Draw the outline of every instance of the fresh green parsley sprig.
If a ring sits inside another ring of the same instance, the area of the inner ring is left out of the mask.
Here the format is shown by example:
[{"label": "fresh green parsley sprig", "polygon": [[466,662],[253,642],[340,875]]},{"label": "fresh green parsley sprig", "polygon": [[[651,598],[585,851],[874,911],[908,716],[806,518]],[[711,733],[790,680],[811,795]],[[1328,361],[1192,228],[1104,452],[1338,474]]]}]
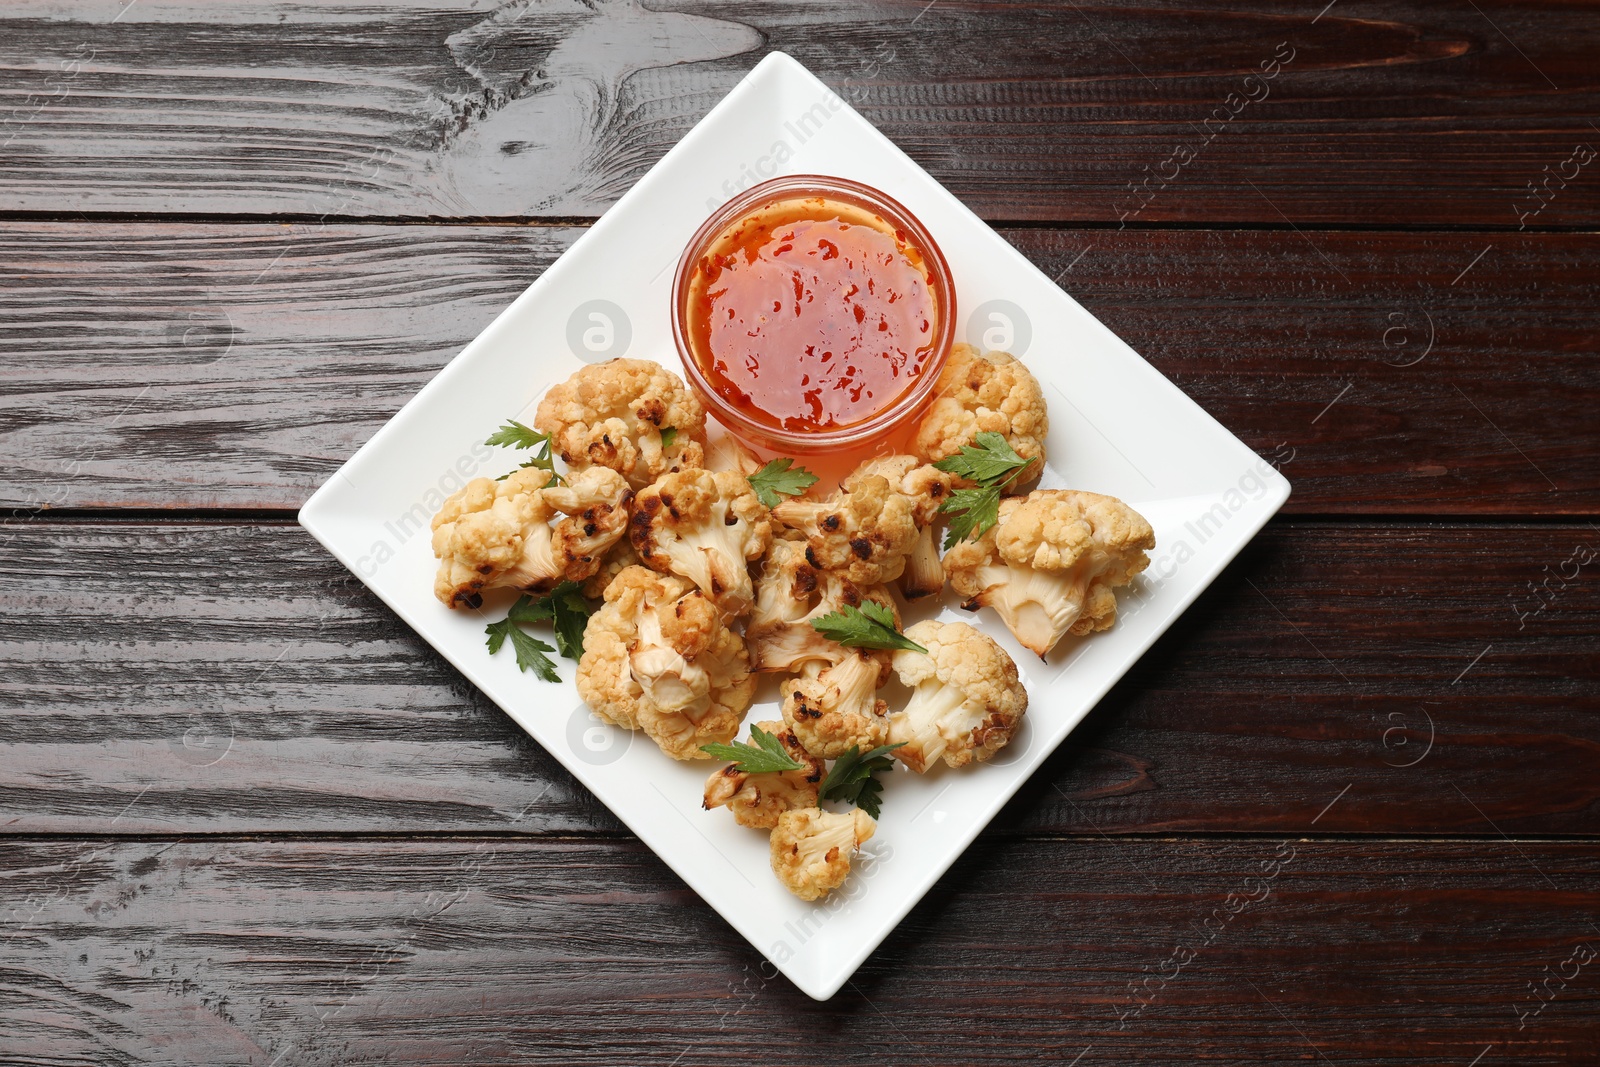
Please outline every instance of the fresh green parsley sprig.
[{"label": "fresh green parsley sprig", "polygon": [[793,771],[806,769],[807,765],[793,758],[775,735],[765,731],[758,726],[751,726],[751,739],[753,743],[735,742],[731,744],[713,743],[701,746],[701,750],[714,758],[732,761],[737,769],[751,774]]},{"label": "fresh green parsley sprig", "polygon": [[946,550],[963,540],[980,538],[998,522],[998,507],[1005,490],[1033,465],[1033,460],[1020,457],[1001,433],[990,431],[977,433],[974,445],[963,446],[959,453],[938,461],[934,465],[940,470],[977,483],[976,487],[955,490],[941,505],[940,512],[950,515],[944,545]]},{"label": "fresh green parsley sprig", "polygon": [[509,637],[514,650],[519,671],[533,670],[541,680],[555,683],[561,680],[554,663],[545,653],[555,651],[553,646],[532,636],[522,629],[515,618],[509,615],[505,619],[490,624],[485,628],[488,652],[496,655]]},{"label": "fresh green parsley sprig", "polygon": [[772,460],[755,473],[746,477],[763,505],[769,508],[778,507],[781,496],[799,496],[818,481],[818,477],[803,467],[793,467],[794,459],[785,457]]},{"label": "fresh green parsley sprig", "polygon": [[[583,634],[591,610],[577,582],[563,582],[547,595],[537,598],[523,595],[512,605],[505,618],[486,627],[486,644],[491,655],[498,653],[507,640],[511,641],[519,669],[523,671],[533,670],[543,681],[560,682],[555,665],[545,653],[557,650],[562,657],[576,660],[583,654]],[[554,647],[522,630],[522,625],[551,622],[556,643]]]},{"label": "fresh green parsley sprig", "polygon": [[674,427],[662,427],[659,432],[660,434],[661,446],[663,450],[672,448],[678,436],[678,430]]},{"label": "fresh green parsley sprig", "polygon": [[[484,442],[491,447],[505,447],[535,450],[533,456],[521,464],[520,468],[535,467],[548,471],[553,475],[550,484],[559,486],[563,480],[554,467],[550,435],[539,432],[515,420],[508,420]],[[502,475],[495,480],[503,480],[510,475]]]},{"label": "fresh green parsley sprig", "polygon": [[824,637],[847,647],[887,650],[903,650],[927,653],[927,649],[909,638],[896,629],[893,611],[888,607],[873,600],[864,600],[859,608],[845,604],[840,610],[826,614],[812,621],[813,628]]},{"label": "fresh green parsley sprig", "polygon": [[890,769],[894,761],[890,754],[906,742],[878,746],[862,754],[857,746],[853,745],[834,762],[820,789],[822,799],[841,801],[852,804],[876,819],[880,816],[882,784],[874,776]]},{"label": "fresh green parsley sprig", "polygon": [[583,636],[591,610],[578,582],[564,581],[548,594],[536,599],[524,596],[513,606],[508,617],[527,623],[550,621],[553,626],[558,651],[564,657],[576,660],[584,653]]}]

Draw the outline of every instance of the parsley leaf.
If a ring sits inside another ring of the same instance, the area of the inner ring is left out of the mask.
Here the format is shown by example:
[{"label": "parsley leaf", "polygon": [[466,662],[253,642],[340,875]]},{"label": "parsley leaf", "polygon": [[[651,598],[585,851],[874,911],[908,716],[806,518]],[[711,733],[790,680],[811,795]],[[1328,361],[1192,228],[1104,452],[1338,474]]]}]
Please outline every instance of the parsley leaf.
[{"label": "parsley leaf", "polygon": [[835,761],[820,789],[822,799],[842,801],[853,804],[875,819],[879,818],[882,784],[874,777],[878,773],[889,770],[893,762],[891,752],[905,743],[877,746],[863,755],[854,744]]},{"label": "parsley leaf", "polygon": [[998,522],[998,508],[1002,494],[1000,486],[954,490],[939,508],[941,512],[950,513],[944,544],[947,551],[960,541],[979,538]]},{"label": "parsley leaf", "polygon": [[562,656],[574,660],[580,658],[583,652],[583,636],[591,610],[578,582],[564,581],[548,594],[534,601],[526,596],[520,597],[508,612],[508,619],[529,623],[549,621],[553,624],[557,649]]},{"label": "parsley leaf", "polygon": [[508,615],[506,619],[488,625],[486,629],[488,649],[491,655],[496,654],[509,637],[513,647],[519,669],[523,671],[532,670],[542,679],[548,682],[559,682],[560,678],[553,662],[544,653],[555,650],[550,645],[533,637],[522,630],[515,619]]},{"label": "parsley leaf", "polygon": [[791,468],[794,460],[786,457],[772,460],[761,469],[747,478],[763,505],[771,509],[780,503],[779,494],[787,496],[800,496],[819,479],[804,467]]},{"label": "parsley leaf", "polygon": [[[561,485],[564,481],[554,468],[550,436],[539,432],[515,420],[508,420],[484,442],[489,446],[534,449],[534,454],[530,459],[520,464],[520,468],[535,467],[551,472],[553,476],[549,485]],[[508,475],[500,475],[496,480],[504,480]]]},{"label": "parsley leaf", "polygon": [[[533,670],[543,681],[560,682],[555,665],[544,653],[559,650],[560,655],[575,660],[583,654],[583,636],[590,610],[578,583],[564,581],[550,593],[536,599],[524,594],[511,606],[505,618],[486,627],[486,644],[491,655],[498,653],[508,638],[512,643],[520,670]],[[522,630],[522,624],[546,622],[553,623],[556,648]]]},{"label": "parsley leaf", "polygon": [[663,450],[672,448],[676,440],[679,431],[674,427],[664,427],[660,429],[661,446]]},{"label": "parsley leaf", "polygon": [[963,446],[959,453],[934,463],[938,469],[978,483],[976,487],[955,490],[941,505],[940,512],[954,516],[949,520],[944,546],[946,551],[962,540],[980,538],[998,522],[998,507],[1005,489],[1032,466],[1033,460],[1020,457],[1000,433],[987,431],[976,434],[976,445]]},{"label": "parsley leaf", "polygon": [[977,433],[975,440],[976,444],[963,446],[959,453],[937,461],[934,466],[941,470],[970,480],[985,486],[995,485],[1029,466],[1033,462],[1018,455],[1003,435],[992,430]]},{"label": "parsley leaf", "polygon": [[484,442],[491,447],[507,447],[531,449],[543,445],[548,447],[549,437],[515,420],[509,420]]},{"label": "parsley leaf", "polygon": [[844,646],[876,649],[913,651],[927,653],[927,649],[906,637],[895,628],[894,614],[890,608],[871,600],[864,600],[859,608],[849,605],[813,620],[811,625],[819,634]]},{"label": "parsley leaf", "polygon": [[738,769],[747,773],[771,773],[806,769],[806,764],[794,759],[787,751],[777,737],[763,730],[758,726],[751,726],[751,744],[737,742],[730,744],[714,743],[701,746],[701,750],[715,758],[733,761]]}]

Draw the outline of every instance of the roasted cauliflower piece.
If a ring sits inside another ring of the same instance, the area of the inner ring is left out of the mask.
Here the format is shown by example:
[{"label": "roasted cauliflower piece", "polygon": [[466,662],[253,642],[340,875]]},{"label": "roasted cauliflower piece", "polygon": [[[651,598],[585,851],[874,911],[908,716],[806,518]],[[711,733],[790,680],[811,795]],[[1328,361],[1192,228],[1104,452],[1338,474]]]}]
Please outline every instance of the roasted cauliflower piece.
[{"label": "roasted cauliflower piece", "polygon": [[863,474],[854,478],[852,486],[825,500],[789,499],[773,508],[773,516],[783,524],[807,537],[807,559],[818,569],[830,571],[859,586],[877,585],[898,579],[906,567],[906,559],[916,547],[919,535],[914,518],[917,504],[881,475]]},{"label": "roasted cauliflower piece", "polygon": [[432,549],[440,563],[433,588],[438,599],[449,607],[481,606],[481,591],[498,587],[534,588],[554,586],[561,571],[552,548],[553,532],[548,522],[555,511],[541,493],[553,476],[548,471],[525,467],[499,482],[478,477],[447,499],[432,520]]},{"label": "roasted cauliflower piece", "polygon": [[642,562],[655,570],[690,578],[729,617],[743,616],[751,610],[754,594],[748,564],[766,554],[773,536],[769,514],[744,476],[733,472],[688,470],[665,475],[636,495],[629,538]]},{"label": "roasted cauliflower piece", "polygon": [[888,744],[901,744],[894,757],[914,771],[924,773],[941,758],[948,766],[959,767],[989,758],[1009,741],[1027,709],[1028,697],[1014,661],[994,640],[968,624],[928,620],[907,628],[906,636],[928,649],[927,654],[903,650],[893,653],[893,668],[901,682],[913,690],[905,707],[888,716]]},{"label": "roasted cauliflower piece", "polygon": [[1048,420],[1044,396],[1037,380],[1020,361],[1009,353],[997,351],[981,353],[971,345],[954,345],[936,386],[937,398],[920,422],[911,447],[926,462],[935,462],[958,453],[963,446],[974,444],[978,432],[991,431],[1002,434],[1022,458],[1038,460],[1025,476],[1027,481],[1036,481],[1044,463]]},{"label": "roasted cauliflower piece", "polygon": [[836,759],[854,745],[864,752],[884,743],[888,725],[886,702],[877,698],[877,690],[886,682],[891,668],[887,654],[843,647],[837,663],[817,669],[809,667],[804,675],[783,683],[782,716],[808,753],[823,759]]},{"label": "roasted cauliflower piece", "polygon": [[969,611],[983,605],[994,609],[1023,646],[1044,657],[1067,632],[1080,636],[1112,627],[1117,612],[1113,588],[1126,584],[1149,564],[1146,553],[1155,547],[1154,531],[1141,515],[1116,498],[1080,491],[1036,490],[1024,498],[1009,498],[1000,503],[998,523],[978,540],[958,543],[944,555],[944,566],[954,588],[965,598]]},{"label": "roasted cauliflower piece", "polygon": [[812,807],[785,812],[779,817],[770,838],[771,862],[775,874],[788,889],[804,901],[816,900],[842,884],[849,873],[852,858],[863,843],[872,837],[876,824],[872,818],[858,808],[839,815]]},{"label": "roasted cauliflower piece", "polygon": [[589,618],[576,680],[579,694],[600,717],[621,727],[644,730],[666,753],[678,759],[707,758],[698,747],[713,742],[729,742],[736,734],[756,689],[742,639],[729,629],[711,601],[684,579],[634,565],[621,571],[606,589],[604,605]]},{"label": "roasted cauliflower piece", "polygon": [[748,774],[732,763],[713,773],[707,780],[703,804],[706,809],[722,806],[728,807],[740,825],[771,830],[785,811],[818,807],[820,786],[825,774],[824,762],[808,754],[792,731],[782,722],[766,721],[755,725],[775,737],[792,758],[806,766],[804,770]]},{"label": "roasted cauliflower piece", "polygon": [[774,540],[755,588],[755,606],[745,631],[750,650],[752,671],[798,673],[809,665],[819,668],[839,661],[846,649],[815,631],[812,621],[847,606],[859,607],[865,600],[873,600],[897,611],[892,595],[882,587],[861,588],[831,572],[818,570],[807,560],[805,542],[780,539]]},{"label": "roasted cauliflower piece", "polygon": [[885,478],[891,486],[913,501],[912,517],[918,533],[916,542],[906,558],[905,570],[900,578],[900,589],[909,601],[942,593],[945,580],[938,547],[938,528],[940,508],[949,497],[953,480],[951,475],[910,455],[893,455],[865,460],[843,483],[845,490],[851,490],[865,478],[876,475]]},{"label": "roasted cauliflower piece", "polygon": [[572,474],[565,485],[547,487],[542,491],[545,501],[567,517],[556,524],[551,546],[558,558],[566,562],[565,577],[582,582],[597,573],[614,547],[627,538],[633,490],[621,475],[607,468],[595,467]]},{"label": "roasted cauliflower piece", "polygon": [[[616,359],[584,367],[547,393],[535,411],[534,428],[549,435],[556,453],[574,471],[593,466],[607,467],[624,475],[633,489],[640,489],[669,471],[701,467],[704,461],[705,417],[703,408],[679,376],[650,360]],[[671,445],[663,444],[664,430],[673,430]]]},{"label": "roasted cauliflower piece", "polygon": [[[585,581],[599,568],[606,552],[627,532],[628,507],[632,494],[624,479],[610,471],[584,472],[568,486],[550,486],[552,473],[531,467],[520,469],[499,482],[478,477],[447,499],[432,521],[432,548],[441,562],[435,578],[435,595],[449,607],[479,607],[483,590],[507,587],[544,593],[564,580]],[[566,514],[552,529],[550,519]]]}]

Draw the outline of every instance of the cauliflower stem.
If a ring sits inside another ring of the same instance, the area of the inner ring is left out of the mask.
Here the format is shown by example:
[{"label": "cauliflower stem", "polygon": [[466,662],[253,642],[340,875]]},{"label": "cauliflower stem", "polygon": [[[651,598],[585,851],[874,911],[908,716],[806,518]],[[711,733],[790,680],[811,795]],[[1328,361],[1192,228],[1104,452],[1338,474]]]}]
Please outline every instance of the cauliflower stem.
[{"label": "cauliflower stem", "polygon": [[1089,581],[1089,569],[1080,564],[1064,574],[1028,569],[1019,574],[1007,569],[1000,575],[989,574],[995,581],[991,587],[968,603],[970,607],[985,606],[994,609],[1023,646],[1043,656],[1070,630],[1081,615]]},{"label": "cauliflower stem", "polygon": [[907,742],[920,737],[923,741],[914,753],[906,753],[901,760],[920,772],[935,763],[945,754],[951,735],[970,735],[982,722],[985,716],[982,708],[972,705],[962,690],[931,679],[916,686],[904,708],[897,713],[889,734],[891,743]]}]

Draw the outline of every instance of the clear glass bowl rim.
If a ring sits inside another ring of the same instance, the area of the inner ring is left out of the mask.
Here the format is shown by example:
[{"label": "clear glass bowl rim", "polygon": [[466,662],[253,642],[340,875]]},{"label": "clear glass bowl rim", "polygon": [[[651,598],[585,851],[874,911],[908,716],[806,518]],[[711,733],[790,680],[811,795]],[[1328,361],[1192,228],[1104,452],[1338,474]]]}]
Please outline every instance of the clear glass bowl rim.
[{"label": "clear glass bowl rim", "polygon": [[[672,288],[672,324],[674,338],[690,385],[708,411],[726,430],[747,443],[793,454],[834,452],[870,445],[917,415],[930,403],[954,340],[955,292],[948,265],[938,245],[920,219],[896,199],[870,185],[844,178],[817,174],[794,174],[769,179],[741,192],[713,211],[697,230],[680,257]],[[871,210],[908,235],[911,243],[921,250],[937,308],[932,352],[916,383],[891,405],[867,419],[843,428],[810,432],[789,431],[754,420],[717,394],[705,377],[689,345],[685,305],[690,274],[708,246],[725,228],[762,202],[816,195],[834,197]]]}]

